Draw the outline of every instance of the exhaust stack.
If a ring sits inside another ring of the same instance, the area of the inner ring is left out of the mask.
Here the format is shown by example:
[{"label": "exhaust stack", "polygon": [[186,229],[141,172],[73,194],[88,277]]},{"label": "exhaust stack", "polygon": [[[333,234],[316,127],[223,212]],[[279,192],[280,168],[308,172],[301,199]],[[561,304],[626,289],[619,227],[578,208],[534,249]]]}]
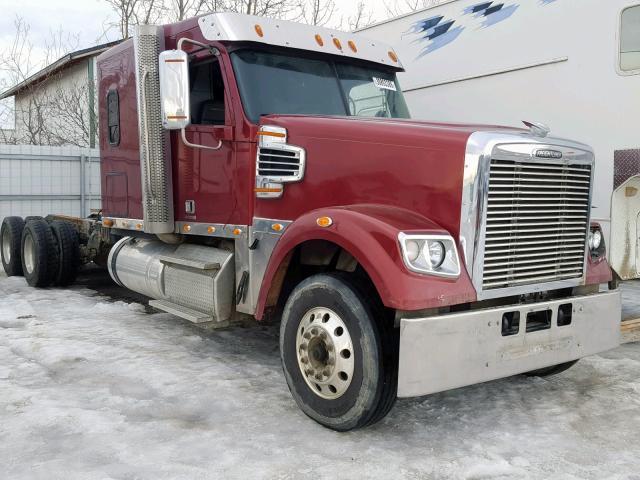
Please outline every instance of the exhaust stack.
[{"label": "exhaust stack", "polygon": [[160,52],[164,50],[164,33],[162,27],[150,25],[140,25],[134,36],[134,44],[136,68],[137,97],[141,176],[143,200],[144,228],[145,233],[158,234],[173,233],[175,227],[174,220],[171,158],[169,134],[162,126],[159,73],[158,63]]}]

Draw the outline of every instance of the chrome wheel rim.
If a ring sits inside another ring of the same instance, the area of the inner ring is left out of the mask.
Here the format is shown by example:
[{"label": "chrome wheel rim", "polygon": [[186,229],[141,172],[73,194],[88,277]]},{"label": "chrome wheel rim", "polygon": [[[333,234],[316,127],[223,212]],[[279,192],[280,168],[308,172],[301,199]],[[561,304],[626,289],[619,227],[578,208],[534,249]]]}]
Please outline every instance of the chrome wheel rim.
[{"label": "chrome wheel rim", "polygon": [[11,260],[11,240],[9,230],[6,228],[2,235],[1,241],[2,245],[2,256],[5,262],[5,263],[9,264]]},{"label": "chrome wheel rim", "polygon": [[303,377],[313,393],[322,398],[332,400],[341,397],[348,389],[352,381],[355,360],[352,341],[348,328],[342,319],[332,310],[321,307],[317,307],[308,311],[303,317],[298,327],[296,338],[296,353],[299,367]]},{"label": "chrome wheel rim", "polygon": [[24,250],[23,255],[25,267],[29,275],[33,272],[35,263],[35,245],[32,237],[28,232],[25,236],[24,245]]}]

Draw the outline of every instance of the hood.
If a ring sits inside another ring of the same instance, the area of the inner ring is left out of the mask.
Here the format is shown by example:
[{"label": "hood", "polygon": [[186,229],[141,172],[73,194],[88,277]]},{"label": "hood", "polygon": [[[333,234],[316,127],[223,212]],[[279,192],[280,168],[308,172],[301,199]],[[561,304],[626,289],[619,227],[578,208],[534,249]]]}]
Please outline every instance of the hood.
[{"label": "hood", "polygon": [[371,204],[390,206],[412,211],[435,222],[457,238],[459,234],[463,176],[466,147],[469,137],[476,131],[498,131],[519,133],[523,130],[491,126],[433,123],[413,120],[372,118],[283,115],[272,115],[261,118],[261,124],[285,127],[288,133],[288,143],[304,148],[306,152],[306,171],[303,179],[297,183],[286,184],[284,194],[280,199],[257,201],[256,217],[294,220],[304,213],[317,208]]}]

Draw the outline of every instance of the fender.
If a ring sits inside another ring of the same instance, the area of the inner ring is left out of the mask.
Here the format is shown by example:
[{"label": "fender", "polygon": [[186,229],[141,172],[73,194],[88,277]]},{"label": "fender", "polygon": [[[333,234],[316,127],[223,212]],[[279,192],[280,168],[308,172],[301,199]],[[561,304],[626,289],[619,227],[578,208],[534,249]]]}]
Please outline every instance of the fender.
[{"label": "fender", "polygon": [[[305,214],[290,224],[276,245],[268,264],[260,290],[255,316],[260,320],[263,316],[270,288],[278,269],[289,253],[304,242],[312,240],[324,240],[334,243],[348,252],[356,259],[372,280],[384,305],[390,308],[409,311],[440,307],[476,301],[476,293],[463,264],[459,278],[450,279],[410,272],[403,264],[398,239],[398,232],[437,234],[448,233],[430,220],[409,210],[381,205],[354,205],[346,207],[323,208]],[[330,217],[333,223],[328,227],[320,227],[317,223],[318,217]]]}]

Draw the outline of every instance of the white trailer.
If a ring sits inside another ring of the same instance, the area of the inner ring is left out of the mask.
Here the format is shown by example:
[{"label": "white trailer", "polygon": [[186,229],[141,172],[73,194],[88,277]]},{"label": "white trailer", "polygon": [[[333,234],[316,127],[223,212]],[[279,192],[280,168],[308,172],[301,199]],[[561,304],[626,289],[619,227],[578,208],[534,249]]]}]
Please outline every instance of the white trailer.
[{"label": "white trailer", "polygon": [[366,28],[363,34],[393,44],[403,61],[407,72],[399,76],[413,118],[442,121],[492,123],[503,125],[516,125],[525,120],[541,122],[549,126],[555,135],[576,139],[593,146],[596,155],[595,188],[592,200],[592,219],[603,226],[613,269],[624,279],[640,277],[640,216],[640,134],[638,121],[640,114],[640,0],[508,0],[500,1],[452,0]]}]

